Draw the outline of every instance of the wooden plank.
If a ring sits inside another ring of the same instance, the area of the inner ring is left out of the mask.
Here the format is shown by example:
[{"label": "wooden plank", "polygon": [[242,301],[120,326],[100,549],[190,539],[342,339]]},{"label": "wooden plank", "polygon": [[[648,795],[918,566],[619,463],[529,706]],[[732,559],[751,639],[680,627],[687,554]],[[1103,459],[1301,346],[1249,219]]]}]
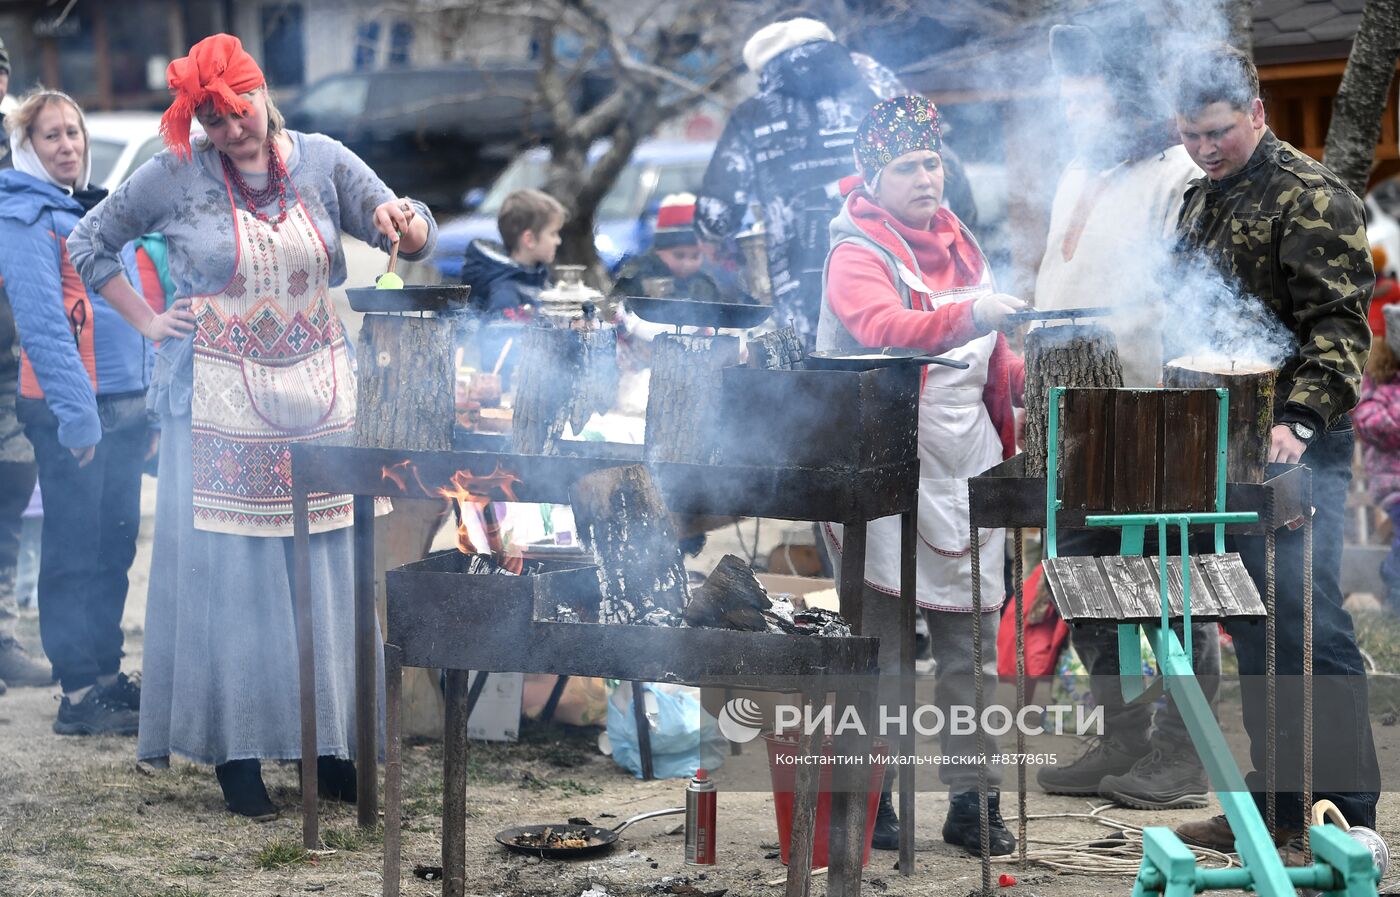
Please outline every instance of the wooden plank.
[{"label": "wooden plank", "polygon": [[1161,456],[1160,431],[1162,401],[1160,392],[1121,390],[1113,393],[1112,433],[1106,434],[1112,454],[1111,490],[1108,508],[1115,513],[1144,513],[1158,509],[1159,460]]},{"label": "wooden plank", "polygon": [[1113,470],[1114,391],[1105,389],[1075,389],[1064,393],[1064,407],[1061,417],[1061,441],[1060,486],[1064,507],[1087,510],[1107,511],[1111,509]]},{"label": "wooden plank", "polygon": [[1216,475],[1216,436],[1218,429],[1218,397],[1211,390],[1172,390],[1163,392],[1162,458],[1160,499],[1162,509],[1177,511],[1215,511]]},{"label": "wooden plank", "polygon": [[[1071,622],[1085,620],[1152,621],[1160,618],[1159,577],[1156,556],[1130,557],[1111,556],[1095,559],[1073,557],[1046,559],[1043,563],[1052,598],[1062,617]],[[1210,620],[1264,615],[1263,603],[1238,554],[1193,556],[1192,561],[1192,619]],[[1183,593],[1179,559],[1168,558],[1168,616],[1174,619],[1183,617]]]},{"label": "wooden plank", "polygon": [[1148,605],[1144,598],[1144,590],[1150,588],[1150,580],[1143,580],[1140,565],[1130,564],[1132,558],[1120,556],[1103,558],[1101,567],[1120,608],[1115,619],[1127,619],[1140,617]]}]

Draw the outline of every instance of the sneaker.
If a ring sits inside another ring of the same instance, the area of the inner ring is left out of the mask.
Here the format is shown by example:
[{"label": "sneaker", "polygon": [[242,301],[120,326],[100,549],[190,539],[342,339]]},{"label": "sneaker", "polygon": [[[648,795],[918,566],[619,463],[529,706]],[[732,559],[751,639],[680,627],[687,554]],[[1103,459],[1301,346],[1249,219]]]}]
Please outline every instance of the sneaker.
[{"label": "sneaker", "polygon": [[[970,791],[951,795],[949,811],[944,824],[942,833],[944,842],[963,848],[976,857],[981,855],[981,845],[978,792]],[[990,789],[988,796],[988,818],[991,856],[1003,856],[1012,853],[1016,847],[1016,838],[1007,828],[999,810],[999,789]]]},{"label": "sneaker", "polygon": [[1064,766],[1044,766],[1037,772],[1037,781],[1041,789],[1050,794],[1081,796],[1099,794],[1104,777],[1126,774],[1147,752],[1147,746],[1126,745],[1107,736],[1095,736],[1090,739],[1088,747],[1074,762]]},{"label": "sneaker", "polygon": [[14,686],[42,687],[52,684],[54,679],[51,666],[47,662],[36,659],[26,652],[16,639],[12,637],[0,638],[0,678]]},{"label": "sneaker", "polygon": [[74,705],[66,695],[62,699],[58,714],[52,728],[55,733],[61,735],[134,735],[138,732],[139,714],[109,697],[104,689],[93,686],[82,700]]},{"label": "sneaker", "polygon": [[[1235,838],[1225,815],[1221,814],[1206,820],[1184,823],[1176,827],[1175,832],[1180,839],[1188,844],[1226,853],[1233,853],[1235,849]],[[1276,846],[1283,846],[1302,834],[1298,830],[1279,829],[1275,831],[1274,842]]]},{"label": "sneaker", "polygon": [[239,759],[216,765],[215,771],[228,811],[260,822],[276,819],[279,811],[270,799],[261,776],[261,765],[258,759]]},{"label": "sneaker", "polygon": [[1190,745],[1177,745],[1165,749],[1154,747],[1125,774],[1104,776],[1098,793],[1105,798],[1127,807],[1145,810],[1200,808],[1206,806],[1209,788],[1205,772]]},{"label": "sneaker", "polygon": [[871,843],[872,849],[883,850],[897,850],[899,846],[899,821],[895,811],[890,790],[881,794]]},{"label": "sneaker", "polygon": [[114,682],[104,688],[104,690],[110,699],[134,711],[140,711],[141,688],[140,672],[136,672],[130,676],[119,672]]}]

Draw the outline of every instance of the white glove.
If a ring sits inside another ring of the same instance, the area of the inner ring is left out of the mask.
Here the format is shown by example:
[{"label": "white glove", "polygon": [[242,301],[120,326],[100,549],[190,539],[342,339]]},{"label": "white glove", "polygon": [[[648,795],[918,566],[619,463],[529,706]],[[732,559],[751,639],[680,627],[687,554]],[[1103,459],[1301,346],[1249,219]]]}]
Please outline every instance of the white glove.
[{"label": "white glove", "polygon": [[973,302],[972,311],[974,323],[984,331],[1000,330],[1007,331],[1015,328],[1006,320],[1009,314],[1027,308],[1025,301],[1007,294],[988,293]]}]

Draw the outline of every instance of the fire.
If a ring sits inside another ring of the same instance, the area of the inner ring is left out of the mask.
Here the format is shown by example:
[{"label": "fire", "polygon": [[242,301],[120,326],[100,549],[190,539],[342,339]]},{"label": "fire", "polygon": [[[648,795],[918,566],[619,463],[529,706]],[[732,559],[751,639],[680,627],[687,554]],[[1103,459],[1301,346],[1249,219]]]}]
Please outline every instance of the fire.
[{"label": "fire", "polygon": [[[513,488],[521,480],[498,465],[490,475],[480,476],[460,470],[453,474],[450,487],[439,488],[437,494],[456,503],[460,507],[475,507],[481,514],[490,551],[497,562],[510,572],[518,574],[523,570],[523,560],[518,550],[507,550],[502,541],[499,524],[492,505],[492,492],[498,492],[507,501],[517,501]],[[477,550],[471,540],[464,520],[459,512],[457,536],[458,550],[466,554],[476,554]]]}]

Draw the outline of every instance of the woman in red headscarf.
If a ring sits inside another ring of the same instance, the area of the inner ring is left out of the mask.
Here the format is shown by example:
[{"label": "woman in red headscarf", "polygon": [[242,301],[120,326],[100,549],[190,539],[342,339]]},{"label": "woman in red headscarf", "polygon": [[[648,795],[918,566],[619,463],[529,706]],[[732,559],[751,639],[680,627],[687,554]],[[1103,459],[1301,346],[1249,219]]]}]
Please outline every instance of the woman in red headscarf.
[{"label": "woman in red headscarf", "polygon": [[[435,224],[423,204],[397,197],[351,151],[327,137],[286,131],[257,64],[231,35],[217,35],[200,42],[167,69],[174,99],[161,124],[170,151],[154,157],[81,221],[68,243],[80,276],[147,337],[161,341],[147,403],[162,423],[156,531],[147,612],[138,757],[158,763],[174,752],[214,766],[230,811],[261,819],[276,814],[260,776],[260,760],[299,758],[298,674],[290,582],[292,511],[287,454],[290,444],[346,432],[354,425],[356,392],[350,348],[329,292],[346,278],[342,232],[387,250],[396,239],[406,260],[426,256],[435,240]],[[352,577],[349,496],[314,495],[310,507],[317,688],[320,788],[327,796],[355,800]],[[175,299],[158,315],[142,300],[121,271],[122,245],[152,231],[164,234]],[[205,135],[190,145],[191,119],[198,118]]]}]

